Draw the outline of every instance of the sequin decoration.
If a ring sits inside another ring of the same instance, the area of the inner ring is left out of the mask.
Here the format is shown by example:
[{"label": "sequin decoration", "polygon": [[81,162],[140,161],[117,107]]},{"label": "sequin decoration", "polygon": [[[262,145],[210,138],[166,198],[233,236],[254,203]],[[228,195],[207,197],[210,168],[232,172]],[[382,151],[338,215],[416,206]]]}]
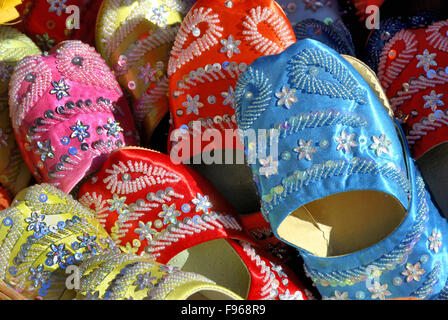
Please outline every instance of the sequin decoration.
[{"label": "sequin decoration", "polygon": [[295,94],[296,90],[294,89],[289,89],[285,86],[283,86],[281,92],[275,93],[275,96],[280,100],[276,101],[278,106],[283,106],[288,109],[292,106],[292,104],[297,102],[297,97],[295,97]]},{"label": "sequin decoration", "polygon": [[335,137],[335,141],[338,143],[337,150],[342,150],[346,153],[350,153],[351,152],[351,148],[354,147],[358,146],[358,143],[354,140],[356,135],[355,133],[349,134],[347,134],[344,129],[339,137]]},{"label": "sequin decoration", "polygon": [[435,61],[436,53],[431,53],[431,55],[427,49],[425,49],[423,53],[416,56],[416,57],[419,61],[417,65],[417,68],[423,67],[423,68],[426,72],[433,66],[437,66],[437,62]]},{"label": "sequin decoration", "polygon": [[305,159],[309,161],[312,161],[312,155],[317,152],[317,149],[313,147],[313,142],[314,141],[310,140],[307,142],[303,140],[300,139],[298,142],[299,146],[295,148],[294,149],[295,152],[299,153],[298,159],[300,160]]},{"label": "sequin decoration", "polygon": [[63,77],[60,81],[52,81],[51,83],[53,87],[54,88],[50,90],[50,94],[52,94],[56,95],[57,100],[61,100],[64,97],[70,97],[68,91],[70,88],[70,87],[67,83],[66,85],[65,81]]},{"label": "sequin decoration", "polygon": [[88,130],[90,126],[89,125],[85,125],[81,122],[83,121],[78,120],[75,126],[70,126],[70,129],[73,131],[70,137],[73,138],[78,138],[79,142],[83,142],[85,138],[91,137],[90,136],[90,132],[89,134]]}]

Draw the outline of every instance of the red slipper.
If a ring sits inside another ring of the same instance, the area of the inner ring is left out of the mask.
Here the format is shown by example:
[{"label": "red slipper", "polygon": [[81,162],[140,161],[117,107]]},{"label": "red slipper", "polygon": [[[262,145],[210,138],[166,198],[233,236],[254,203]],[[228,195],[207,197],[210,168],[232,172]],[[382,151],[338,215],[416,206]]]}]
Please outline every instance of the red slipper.
[{"label": "red slipper", "polygon": [[148,255],[160,263],[175,265],[185,271],[195,272],[203,275],[249,300],[270,299],[307,299],[302,285],[295,275],[278,260],[263,250],[251,245],[252,241],[233,212],[234,211],[209,183],[188,167],[172,163],[167,155],[141,148],[130,147],[120,149],[112,154],[99,172],[80,187],[78,199],[82,204],[95,210],[98,218],[112,237],[126,251]]}]

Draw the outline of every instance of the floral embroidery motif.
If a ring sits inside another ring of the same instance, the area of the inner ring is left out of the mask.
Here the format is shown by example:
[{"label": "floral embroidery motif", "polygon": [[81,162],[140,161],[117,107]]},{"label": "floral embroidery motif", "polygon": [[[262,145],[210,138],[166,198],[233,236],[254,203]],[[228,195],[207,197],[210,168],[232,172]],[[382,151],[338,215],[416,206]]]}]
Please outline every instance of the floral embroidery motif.
[{"label": "floral embroidery motif", "polygon": [[154,282],[157,278],[152,276],[151,272],[147,272],[147,273],[137,275],[137,280],[132,284],[137,287],[136,288],[135,291],[141,291],[139,290],[149,289],[153,287],[154,286]]},{"label": "floral embroidery motif", "polygon": [[374,144],[370,145],[370,149],[374,150],[376,152],[377,156],[381,156],[384,153],[389,155],[389,151],[388,147],[393,143],[389,140],[387,140],[387,138],[385,134],[383,134],[378,137],[376,136],[372,136],[373,143]]},{"label": "floral embroidery motif", "polygon": [[78,138],[79,141],[83,143],[84,139],[90,137],[90,132],[89,134],[88,130],[90,126],[88,125],[84,125],[79,119],[76,124],[77,125],[71,126],[70,127],[70,128],[73,132],[70,137],[73,138]]},{"label": "floral embroidery motif", "polygon": [[40,158],[42,161],[42,162],[48,159],[53,159],[54,157],[54,152],[55,152],[54,148],[51,144],[51,143],[50,139],[48,139],[44,141],[38,141],[37,144],[37,148],[36,153],[38,153],[40,154]]},{"label": "floral embroidery motif", "polygon": [[67,0],[47,0],[47,1],[50,5],[48,12],[55,12],[57,16],[61,16],[62,12],[65,11],[66,7],[65,3],[66,3]]},{"label": "floral embroidery motif", "polygon": [[348,298],[348,292],[344,292],[340,293],[340,292],[336,290],[334,293],[334,296],[333,296],[328,299],[333,300],[352,300]]},{"label": "floral embroidery motif", "polygon": [[410,263],[409,262],[406,266],[406,270],[402,272],[402,276],[403,275],[407,277],[406,280],[407,282],[416,281],[420,281],[421,279],[421,274],[422,276],[425,272],[425,270],[420,268],[420,262],[418,262],[414,265]]},{"label": "floral embroidery motif", "polygon": [[312,146],[313,142],[312,140],[306,142],[303,140],[299,140],[299,147],[294,148],[293,150],[298,153],[299,153],[299,155],[298,159],[300,160],[305,159],[309,161],[313,160],[312,159],[312,155],[317,152],[317,149]]},{"label": "floral embroidery motif", "polygon": [[137,78],[143,80],[146,85],[149,84],[150,81],[154,82],[158,81],[157,80],[156,76],[159,71],[160,70],[151,68],[151,64],[148,62],[143,66],[138,68],[139,72]]},{"label": "floral embroidery motif", "polygon": [[90,236],[89,234],[85,233],[81,236],[79,236],[76,238],[80,241],[79,246],[79,247],[87,249],[86,250],[86,251],[95,255],[97,252],[97,248],[98,244],[96,243],[97,237],[94,235]]},{"label": "floral embroidery motif", "polygon": [[387,296],[391,296],[391,292],[387,290],[388,288],[388,284],[384,284],[382,285],[377,281],[375,281],[372,286],[371,286],[367,289],[372,293],[371,298],[372,299],[376,299],[385,300]]},{"label": "floral embroidery motif", "polygon": [[39,214],[36,212],[32,212],[30,217],[25,218],[25,222],[29,223],[28,224],[27,231],[33,231],[33,230],[38,234],[45,230],[47,227],[46,228],[46,223],[44,221],[46,216],[43,214]]},{"label": "floral embroidery motif", "polygon": [[303,300],[303,297],[301,292],[300,291],[296,291],[292,296],[288,288],[283,294],[279,294],[278,296],[280,300]]},{"label": "floral embroidery motif", "polygon": [[438,253],[439,249],[442,245],[442,241],[441,240],[442,236],[441,232],[434,230],[433,230],[431,235],[427,238],[430,242],[430,244],[429,249],[435,252],[436,253]]},{"label": "floral embroidery motif", "polygon": [[274,161],[271,155],[268,157],[263,159],[259,159],[259,161],[262,166],[259,170],[259,175],[263,175],[267,178],[269,178],[273,175],[277,175],[278,173],[278,161]]},{"label": "floral embroidery motif", "polygon": [[159,6],[161,7],[151,9],[153,10],[153,14],[150,19],[151,21],[160,27],[164,28],[167,24],[167,18],[169,14],[169,12],[165,6],[163,5]]},{"label": "floral embroidery motif", "polygon": [[416,57],[419,61],[417,65],[417,68],[423,67],[426,72],[430,69],[431,66],[437,66],[437,64],[435,60],[434,60],[436,56],[436,53],[434,53],[430,54],[428,50],[426,48],[423,53],[424,54],[417,55]]},{"label": "floral embroidery motif", "polygon": [[41,264],[35,268],[34,267],[30,267],[29,272],[30,270],[30,275],[28,279],[29,280],[33,282],[34,287],[38,287],[47,283],[50,273],[49,271],[44,271],[44,266]]},{"label": "floral embroidery motif", "polygon": [[442,99],[444,95],[442,94],[437,94],[435,90],[432,90],[430,94],[431,95],[427,95],[423,96],[423,98],[425,101],[424,108],[431,108],[432,111],[436,111],[437,109],[437,107],[441,107],[444,106],[444,102],[440,99]]},{"label": "floral embroidery motif", "polygon": [[238,47],[241,43],[241,41],[239,40],[234,40],[233,34],[228,37],[228,39],[221,39],[221,43],[223,46],[221,49],[221,53],[226,53],[227,57],[230,58],[235,54],[239,54],[240,52],[239,48]]},{"label": "floral embroidery motif", "polygon": [[39,153],[41,157],[41,161],[44,162],[47,158],[52,159],[55,157],[55,153],[54,155],[55,150],[53,146],[51,145],[51,141],[52,140],[48,139],[44,141],[45,142],[39,141],[37,143],[37,149],[36,153]]},{"label": "floral embroidery motif", "polygon": [[112,136],[118,139],[119,137],[120,132],[123,132],[123,130],[120,126],[119,127],[120,123],[110,118],[108,118],[107,122],[108,123],[103,126],[107,131],[107,136]]},{"label": "floral embroidery motif", "polygon": [[337,137],[335,137],[335,141],[338,143],[337,150],[342,150],[346,153],[350,153],[351,152],[351,148],[354,147],[358,146],[358,143],[354,141],[355,137],[355,133],[349,134],[347,134],[344,129],[341,133],[341,136]]},{"label": "floral embroidery motif", "polygon": [[38,34],[36,37],[37,39],[36,44],[44,50],[50,50],[54,45],[56,40],[50,37],[48,33],[45,33],[41,35]]},{"label": "floral embroidery motif", "polygon": [[197,193],[197,197],[196,198],[192,200],[192,203],[196,205],[196,212],[200,212],[201,211],[207,214],[212,206],[211,202],[209,200],[208,196],[203,196],[199,193]]},{"label": "floral embroidery motif", "polygon": [[192,112],[197,115],[199,115],[199,113],[198,109],[202,107],[203,107],[203,102],[202,104],[199,100],[199,95],[197,95],[193,98],[189,95],[187,95],[187,101],[181,104],[187,109],[186,112],[187,115],[192,113]]},{"label": "floral embroidery motif", "polygon": [[163,218],[163,223],[166,225],[171,223],[176,225],[177,221],[177,217],[181,215],[181,211],[176,210],[176,206],[173,202],[173,204],[169,206],[165,204],[162,205],[162,211],[157,215],[162,218]]},{"label": "floral embroidery motif", "polygon": [[120,197],[119,198],[117,194],[113,194],[113,199],[108,199],[107,202],[110,206],[108,211],[116,211],[119,215],[119,220],[122,221],[126,219],[130,213],[129,206],[125,203],[126,199],[126,196]]},{"label": "floral embroidery motif", "polygon": [[228,105],[228,104],[233,108],[234,108],[236,101],[235,96],[235,92],[231,85],[229,87],[227,92],[223,92],[221,93],[222,97],[226,100],[223,101],[223,105]]},{"label": "floral embroidery motif", "polygon": [[283,105],[288,109],[290,108],[292,104],[297,102],[299,100],[295,96],[296,89],[289,89],[285,86],[283,86],[281,92],[275,93],[275,96],[279,99],[277,103],[277,106],[283,106]]},{"label": "floral embroidery motif", "polygon": [[152,222],[147,222],[146,224],[141,221],[139,221],[139,227],[135,229],[135,232],[140,235],[139,238],[141,240],[148,239],[146,240],[151,241],[153,237],[157,232],[156,230],[152,228]]},{"label": "floral embroidery motif", "polygon": [[314,12],[316,12],[318,9],[323,7],[324,6],[322,2],[319,0],[303,0],[303,1],[305,4],[305,9],[310,9]]},{"label": "floral embroidery motif", "polygon": [[65,268],[66,260],[65,256],[66,257],[70,253],[65,249],[65,245],[66,244],[62,243],[58,245],[52,244],[50,246],[51,252],[47,253],[47,257],[49,258],[47,261],[47,265],[51,265],[58,264],[61,268]]},{"label": "floral embroidery motif", "polygon": [[70,88],[70,87],[67,83],[66,85],[65,81],[63,77],[59,82],[55,81],[52,81],[51,83],[53,87],[54,88],[50,90],[50,94],[55,94],[57,99],[57,100],[61,100],[64,96],[67,97],[69,97],[70,96],[68,92],[68,91]]}]

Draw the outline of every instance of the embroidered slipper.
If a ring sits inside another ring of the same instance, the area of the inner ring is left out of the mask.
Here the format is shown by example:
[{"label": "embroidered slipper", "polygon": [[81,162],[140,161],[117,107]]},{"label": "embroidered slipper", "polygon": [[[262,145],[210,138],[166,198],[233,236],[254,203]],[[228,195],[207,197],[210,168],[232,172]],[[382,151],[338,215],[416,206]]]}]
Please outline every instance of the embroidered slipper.
[{"label": "embroidered slipper", "polygon": [[201,274],[246,299],[254,300],[263,299],[306,299],[301,286],[294,274],[282,265],[279,261],[262,250],[251,246],[251,240],[234,215],[234,211],[210,184],[191,169],[183,165],[173,164],[168,156],[147,149],[130,147],[121,149],[113,153],[100,171],[80,187],[78,199],[81,203],[97,212],[97,218],[125,252],[147,255],[159,263],[177,266],[182,270]]},{"label": "embroidered slipper", "polygon": [[31,174],[27,168],[23,160],[14,136],[10,119],[8,103],[8,86],[12,71],[18,62],[26,56],[40,54],[40,51],[34,43],[26,36],[13,28],[5,26],[0,26],[0,183],[12,196],[27,186],[31,178]]},{"label": "embroidered slipper", "polygon": [[81,179],[98,169],[110,152],[124,145],[132,145],[136,143],[137,137],[128,105],[117,82],[102,58],[91,47],[78,41],[67,41],[58,46],[47,56],[35,56],[27,57],[18,64],[11,78],[9,93],[9,102],[13,128],[20,148],[26,163],[37,181],[48,182],[69,193]]},{"label": "embroidered slipper", "polygon": [[342,22],[338,22],[327,24],[321,21],[314,19],[307,19],[297,23],[294,27],[294,30],[297,40],[301,40],[307,38],[317,40],[323,43],[337,51],[341,54],[346,54],[351,56],[355,56],[355,50],[350,33]]},{"label": "embroidered slipper", "polygon": [[217,285],[212,281],[202,276],[193,273],[183,272],[176,268],[169,265],[162,265],[139,256],[116,253],[101,254],[86,260],[80,267],[81,276],[79,293],[77,299],[98,300],[172,300],[241,300],[242,298],[230,291]]},{"label": "embroidered slipper", "polygon": [[370,34],[366,45],[365,54],[365,62],[376,72],[378,72],[378,67],[383,49],[387,42],[397,34],[400,30],[427,26],[439,20],[435,14],[428,12],[424,12],[410,17],[397,17],[391,18],[381,21],[380,29],[374,29]]},{"label": "embroidered slipper", "polygon": [[279,0],[277,1],[284,11],[287,17],[293,26],[302,21],[309,19],[313,19],[321,21],[328,25],[334,22],[341,22],[341,9],[337,1],[331,0]]},{"label": "embroidered slipper", "polygon": [[27,35],[44,51],[49,51],[56,45],[65,40],[79,40],[94,46],[93,32],[91,28],[95,23],[101,1],[93,0],[54,0],[50,1],[32,0],[24,0],[22,4],[17,7],[20,14],[21,22],[15,26]]},{"label": "embroidered slipper", "polygon": [[446,91],[448,87],[448,69],[444,68],[448,65],[448,38],[446,34],[448,27],[448,21],[439,21],[425,28],[401,30],[387,43],[382,52],[378,76],[390,100],[396,116],[401,123],[412,151],[414,158],[418,159],[418,163],[435,200],[446,216],[448,215],[448,201],[444,195],[445,183],[448,179],[445,168],[447,159],[446,146],[448,132],[447,125],[448,115],[446,111]]},{"label": "embroidered slipper", "polygon": [[18,194],[11,207],[0,212],[0,278],[25,297],[31,299],[59,299],[66,289],[66,276],[63,271],[70,265],[77,265],[85,258],[114,248],[116,246],[94,217],[94,213],[81,205],[70,196],[47,184],[42,184],[25,189]]},{"label": "embroidered slipper", "polygon": [[[183,152],[177,149],[171,147],[178,142],[175,135],[184,133],[193,138],[193,131],[201,132],[206,129],[215,129],[224,136],[224,129],[236,129],[233,106],[235,85],[239,75],[245,70],[246,66],[259,56],[279,53],[295,42],[295,37],[289,22],[278,4],[273,0],[251,1],[231,0],[233,1],[198,0],[184,19],[176,38],[168,65],[168,71],[170,86],[170,110],[172,117],[172,134],[168,143],[168,148],[173,158],[177,156],[179,162],[186,162],[205,151],[226,149],[221,145],[214,145],[211,141],[207,146],[203,145],[197,149],[192,150],[192,139]],[[237,140],[236,149],[242,149]]]},{"label": "embroidered slipper", "polygon": [[96,37],[98,50],[114,71],[120,84],[129,92],[133,99],[133,109],[137,124],[140,128],[144,124],[145,139],[149,140],[154,130],[168,111],[168,78],[166,74],[169,54],[184,14],[188,11],[189,5],[183,1],[177,0],[160,0],[156,1],[138,0],[130,2],[126,1],[107,0],[103,2],[96,27]]},{"label": "embroidered slipper", "polygon": [[[236,91],[236,115],[240,129],[276,129],[279,135],[278,150],[280,158],[251,165],[253,171],[259,178],[258,189],[263,201],[262,212],[269,220],[276,236],[299,249],[307,270],[323,297],[343,299],[377,299],[411,297],[423,299],[443,296],[448,273],[444,267],[447,258],[441,236],[448,227],[431,202],[407,149],[401,133],[376,93],[350,63],[333,50],[314,40],[304,40],[296,43],[280,55],[260,58],[254,62],[240,78]],[[260,98],[267,103],[262,109],[256,105]],[[256,110],[259,117],[249,117]]]}]

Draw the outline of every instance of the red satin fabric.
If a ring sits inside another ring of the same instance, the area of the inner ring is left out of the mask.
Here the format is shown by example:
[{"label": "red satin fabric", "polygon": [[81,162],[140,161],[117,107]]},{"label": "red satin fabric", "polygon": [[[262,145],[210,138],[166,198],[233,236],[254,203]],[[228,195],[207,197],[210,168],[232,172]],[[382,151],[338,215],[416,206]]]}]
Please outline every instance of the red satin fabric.
[{"label": "red satin fabric", "polygon": [[[232,221],[233,226],[241,224],[233,209],[211,184],[187,166],[173,164],[167,155],[146,149],[134,147],[126,147],[112,153],[107,161],[99,172],[81,186],[78,195],[78,199],[82,204],[95,210],[100,221],[116,241],[123,247],[139,238],[142,246],[136,252],[141,253],[144,247],[153,248],[153,251],[145,249],[145,253],[151,253],[158,263],[166,264],[179,253],[198,244],[217,239],[226,239],[245,264],[251,276],[249,292],[247,299],[255,301],[266,297],[274,289],[276,298],[288,292],[307,299],[303,286],[295,274],[286,267],[278,260],[260,248],[250,246],[255,243],[244,228],[234,228],[219,220],[217,225],[213,222],[207,222],[212,228],[205,227],[199,232],[184,233],[182,237],[175,241],[171,242],[172,236],[164,239],[162,246],[158,241],[167,230],[172,235],[174,227],[183,228],[181,221],[185,225],[188,218],[195,220],[195,216],[200,215],[204,216],[203,211],[197,212],[193,199],[198,198],[198,194],[207,195],[212,205],[209,210],[221,213]],[[121,232],[113,231],[114,225],[119,219],[119,214],[117,208],[111,208],[110,200],[114,198],[113,194],[121,198],[125,196],[124,203],[130,208],[140,199],[144,199],[146,204],[159,204],[148,211],[143,211],[141,201],[139,208],[135,208],[136,217],[132,217],[123,223],[124,227]],[[125,189],[109,182],[116,178],[118,182],[127,173],[126,180],[131,183],[146,174],[150,182],[130,192]],[[161,226],[156,226],[156,220],[161,219],[162,205],[172,206],[181,213],[176,217],[176,223],[165,223]],[[147,239],[142,240],[137,232],[141,225],[149,223],[158,234],[153,234],[151,241]],[[280,266],[285,275],[279,275],[273,271],[271,276],[263,266],[273,268],[274,264]],[[147,200],[148,193],[157,194],[159,199]],[[190,207],[189,213],[182,209],[186,204]],[[172,188],[173,193],[166,193],[167,188]],[[174,181],[162,181],[169,178]]]},{"label": "red satin fabric", "polygon": [[15,26],[27,35],[44,50],[48,50],[52,47],[46,47],[42,45],[42,40],[38,40],[42,35],[47,34],[50,39],[54,39],[53,45],[65,40],[80,40],[93,46],[94,44],[94,32],[93,27],[96,22],[96,18],[102,0],[67,0],[64,6],[76,5],[80,10],[80,20],[79,29],[67,29],[66,22],[71,13],[66,13],[65,8],[58,13],[58,11],[49,11],[51,7],[50,3],[45,0],[24,0],[21,5],[16,8],[20,14],[21,23]]},{"label": "red satin fabric", "polygon": [[[224,95],[229,91],[229,86],[234,90],[239,75],[244,69],[240,70],[241,63],[248,65],[260,56],[279,53],[295,42],[295,36],[288,20],[283,11],[275,1],[269,0],[259,0],[255,1],[239,0],[226,1],[218,0],[198,0],[185,18],[172,50],[168,70],[170,81],[170,109],[172,116],[172,130],[187,126],[193,121],[201,121],[203,128],[214,128],[222,133],[224,129],[237,129],[232,103],[226,103]],[[229,57],[226,52],[220,52],[224,45],[221,40],[229,41],[229,37],[233,37],[233,42],[241,41],[237,46],[239,51],[235,52]],[[220,70],[211,75],[205,71],[204,81],[193,79],[191,72],[197,72],[199,68],[206,69],[212,66],[219,67]],[[193,98],[198,97],[202,107],[198,108],[198,113],[189,113],[185,105],[187,101],[187,96]],[[256,26],[258,41],[247,39],[248,25]],[[236,70],[232,71],[233,77],[223,70],[223,64],[232,63],[236,64]],[[196,155],[199,150],[200,153],[209,142],[202,142],[202,149],[190,151],[190,156]],[[266,47],[261,46],[257,50],[257,44],[264,39],[271,42]],[[209,149],[222,149],[223,144],[216,144]],[[233,148],[243,149],[238,139]],[[226,3],[232,3],[232,7],[227,7]],[[182,161],[189,157],[181,156]],[[207,20],[214,20],[209,25]],[[194,52],[190,57],[188,52]],[[171,140],[168,144],[171,150]],[[211,44],[213,38],[216,43]]]},{"label": "red satin fabric", "polygon": [[[448,125],[446,112],[448,104],[448,96],[446,92],[448,88],[448,75],[445,70],[448,65],[448,22],[438,22],[427,28],[404,30],[392,38],[385,47],[382,53],[378,76],[394,109],[396,117],[401,121],[413,154],[414,158],[418,158],[432,148],[448,140]],[[426,49],[429,55],[434,55],[433,59],[436,65],[429,64],[426,71],[419,57],[424,55]],[[438,95],[443,94],[436,99],[441,101],[433,108],[425,105],[433,92]],[[437,117],[442,114],[442,118]]]}]

